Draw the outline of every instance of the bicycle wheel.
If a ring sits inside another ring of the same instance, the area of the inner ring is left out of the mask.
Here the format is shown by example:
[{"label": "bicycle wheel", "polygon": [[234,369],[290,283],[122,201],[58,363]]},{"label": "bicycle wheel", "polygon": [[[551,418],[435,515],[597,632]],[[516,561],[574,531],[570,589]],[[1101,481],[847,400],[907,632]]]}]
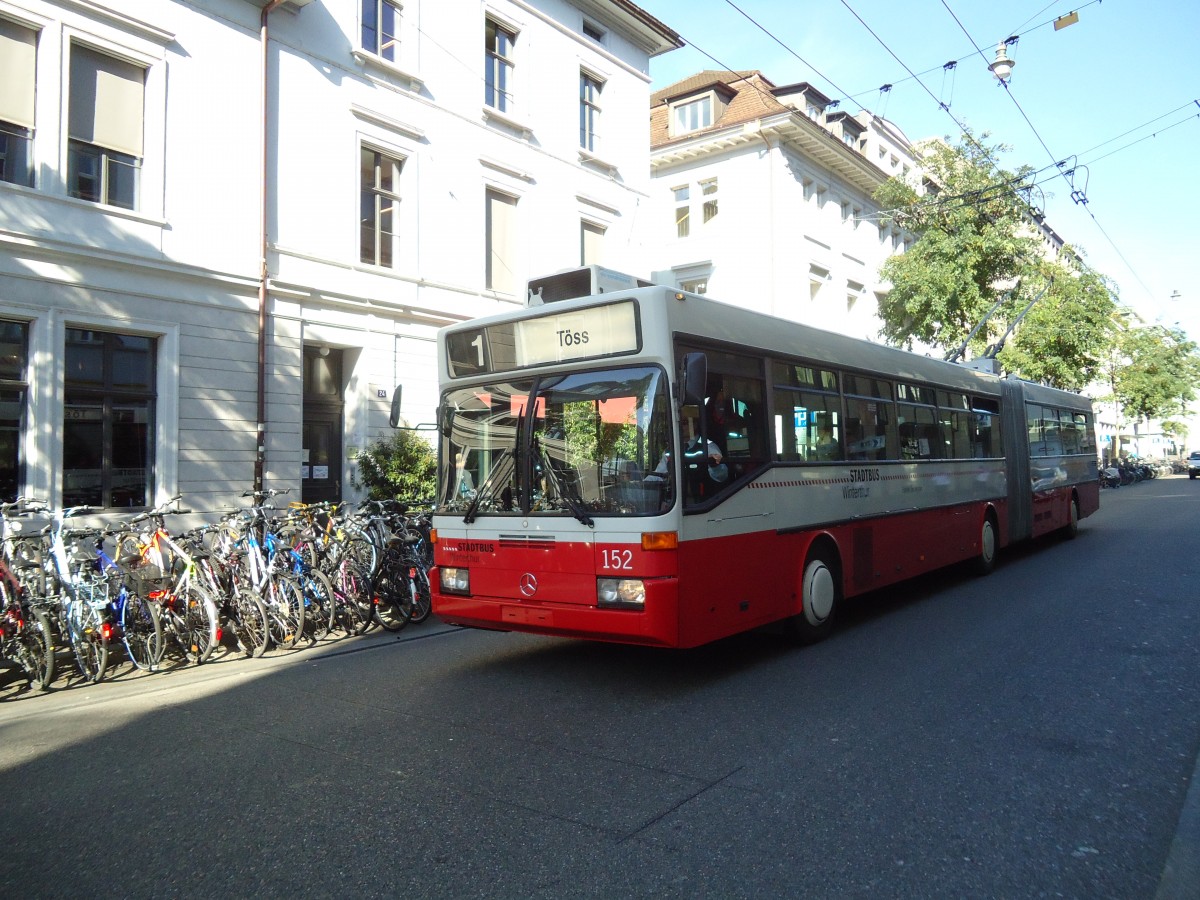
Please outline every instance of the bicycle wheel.
[{"label": "bicycle wheel", "polygon": [[305,612],[303,591],[295,577],[281,574],[268,584],[263,600],[270,616],[271,636],[274,643],[279,649],[292,649],[303,636],[305,624]]},{"label": "bicycle wheel", "polygon": [[359,566],[350,560],[344,558],[339,564],[332,579],[337,612],[336,617],[338,623],[349,635],[360,635],[370,628],[374,621],[370,578]]},{"label": "bicycle wheel", "polygon": [[409,593],[408,579],[396,561],[385,558],[373,581],[371,594],[372,598],[374,619],[381,627],[390,632],[396,632],[404,628],[410,620],[409,605],[403,601]]},{"label": "bicycle wheel", "polygon": [[301,576],[305,601],[305,623],[308,634],[314,642],[325,639],[331,633],[334,623],[334,589],[328,577],[321,572],[313,570]]},{"label": "bicycle wheel", "polygon": [[259,658],[265,652],[271,640],[270,625],[267,610],[261,600],[250,594],[240,594],[232,600],[232,629],[239,648],[248,658]]},{"label": "bicycle wheel", "polygon": [[375,545],[363,532],[346,530],[341,541],[341,556],[355,562],[369,576],[375,572],[380,561],[379,555]]},{"label": "bicycle wheel", "polygon": [[120,602],[122,638],[129,659],[136,668],[147,671],[157,671],[164,649],[163,629],[157,605],[123,588],[125,592],[124,601]]},{"label": "bicycle wheel", "polygon": [[181,617],[182,627],[179,636],[182,642],[185,655],[190,662],[197,665],[204,663],[209,659],[219,640],[218,615],[215,603],[208,593],[197,585],[191,583],[179,598],[179,606],[177,610]]},{"label": "bicycle wheel", "polygon": [[27,611],[24,625],[19,636],[18,661],[31,688],[41,691],[47,690],[53,681],[55,670],[55,657],[50,618],[43,610],[31,607]]},{"label": "bicycle wheel", "polygon": [[415,625],[425,621],[431,613],[432,607],[432,596],[430,583],[427,570],[419,564],[414,564],[410,570],[410,582],[412,594],[411,620]]},{"label": "bicycle wheel", "polygon": [[93,683],[100,681],[105,674],[108,658],[108,639],[103,630],[100,617],[94,608],[82,601],[76,600],[71,603],[67,615],[68,635],[78,668],[86,682]]}]

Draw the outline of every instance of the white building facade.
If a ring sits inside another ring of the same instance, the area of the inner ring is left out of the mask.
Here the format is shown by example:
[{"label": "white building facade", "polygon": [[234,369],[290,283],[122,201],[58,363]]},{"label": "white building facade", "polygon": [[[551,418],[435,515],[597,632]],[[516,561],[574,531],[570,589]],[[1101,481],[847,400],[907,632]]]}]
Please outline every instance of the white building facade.
[{"label": "white building facade", "polygon": [[647,241],[648,267],[658,281],[709,294],[721,300],[861,338],[878,338],[878,298],[889,287],[878,280],[878,268],[889,255],[902,251],[915,239],[897,227],[882,224],[873,192],[891,176],[910,177],[919,190],[919,169],[907,140],[895,125],[863,112],[853,116],[835,109],[829,99],[807,83],[778,87],[756,71],[738,73],[705,71],[656,93],[651,100],[651,153],[654,184],[654,226]]},{"label": "white building facade", "polygon": [[435,330],[441,325],[523,303],[526,278],[591,261],[633,269],[627,248],[650,194],[645,113],[651,57],[679,46],[679,36],[627,0],[342,0],[139,0],[123,2],[0,0],[0,493],[38,496],[54,504],[138,508],[179,494],[199,512],[237,504],[250,487],[289,488],[294,499],[356,499],[355,451],[385,432],[394,388],[403,384],[402,414],[412,424],[432,421],[436,402]]}]

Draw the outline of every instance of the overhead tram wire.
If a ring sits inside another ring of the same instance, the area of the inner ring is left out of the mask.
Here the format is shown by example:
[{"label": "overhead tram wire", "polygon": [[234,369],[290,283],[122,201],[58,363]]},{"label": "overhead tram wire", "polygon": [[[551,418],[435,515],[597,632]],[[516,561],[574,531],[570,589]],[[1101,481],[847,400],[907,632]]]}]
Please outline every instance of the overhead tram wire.
[{"label": "overhead tram wire", "polygon": [[[1084,193],[1081,202],[1076,196],[1075,184],[1072,177],[1064,167],[1065,161],[1058,161],[1012,92],[1006,79],[999,79],[1001,85],[1031,129],[1036,138],[1052,161],[1056,161],[1061,176],[1072,189],[1072,196],[1076,203],[1083,205],[1085,211],[1136,280],[1146,292],[1148,296],[1152,296],[1152,292],[1112,238],[1103,227],[1088,204],[1088,199]],[[943,6],[975,47],[976,51],[987,65],[987,57],[958,17],[951,8],[946,0],[941,0]]]},{"label": "overhead tram wire", "polygon": [[[915,74],[910,73],[908,77],[894,79],[890,82],[894,87],[911,80],[915,79],[944,70],[946,64],[941,64],[922,71]],[[1009,33],[1013,36],[1020,37],[1038,30],[1047,26],[1053,25],[1055,19],[1049,19],[1037,25],[1022,31],[1018,29]],[[844,93],[844,99],[852,100],[860,103],[859,98],[869,96],[875,89],[867,89],[854,94]],[[1091,1],[1076,8],[1076,13],[1088,6],[1103,2],[1101,0],[1089,0]],[[952,61],[957,63],[963,54],[961,54]],[[1032,21],[1036,16],[1027,21]],[[1041,12],[1045,12],[1044,8]],[[1020,28],[1024,28],[1023,24]]]}]

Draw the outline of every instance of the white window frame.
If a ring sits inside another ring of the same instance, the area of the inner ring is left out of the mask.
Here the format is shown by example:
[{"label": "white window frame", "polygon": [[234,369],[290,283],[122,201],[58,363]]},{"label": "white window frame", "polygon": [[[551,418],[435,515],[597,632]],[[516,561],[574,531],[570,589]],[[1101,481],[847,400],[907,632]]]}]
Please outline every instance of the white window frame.
[{"label": "white window frame", "polygon": [[718,178],[714,176],[706,179],[699,180],[697,184],[700,190],[701,210],[702,225],[707,226],[717,215],[719,211],[718,199]]},{"label": "white window frame", "polygon": [[691,233],[691,203],[690,198],[691,184],[684,184],[672,188],[675,231],[675,238],[682,239],[689,237]]},{"label": "white window frame", "polygon": [[[9,77],[0,84],[0,128],[5,144],[2,182],[32,188],[36,180],[33,143],[36,127],[36,89],[39,46],[42,34],[41,29],[31,24],[0,16],[0,25],[6,32],[0,46],[6,46],[11,68]],[[17,169],[18,163],[21,170],[19,175]]]},{"label": "white window frame", "polygon": [[[515,46],[521,33],[511,24],[488,12],[485,16],[485,73],[484,77],[485,89],[485,106],[505,115],[512,115],[515,111]],[[487,38],[489,30],[494,28],[497,35],[502,34],[508,38],[508,48],[505,54],[498,52]]]},{"label": "white window frame", "polygon": [[[359,142],[359,253],[358,260],[361,264],[394,270],[401,267],[403,262],[401,249],[403,196],[402,187],[408,165],[407,156],[371,141],[364,140]],[[380,164],[377,159],[375,166],[375,183],[369,187],[362,182],[362,159],[364,153],[371,153],[395,166],[394,184],[390,190],[379,186]],[[373,202],[371,229],[374,244],[372,259],[363,259],[363,230],[366,225],[362,206],[369,189]],[[391,201],[392,207],[389,211],[392,222],[392,230],[390,236],[390,262],[385,261],[383,229],[380,220],[384,212],[381,208],[381,203]]]},{"label": "white window frame", "polygon": [[[120,44],[66,25],[62,31],[60,50],[57,56],[62,87],[63,106],[60,115],[57,163],[60,181],[56,193],[63,197],[69,197],[67,185],[69,129],[70,47],[76,42],[96,52],[144,69],[142,154],[138,177],[138,203],[135,210],[97,204],[91,201],[72,198],[68,201],[102,209],[108,214],[153,225],[164,226],[164,198],[166,131],[166,84],[165,47],[174,38],[173,34],[153,32],[150,39],[138,41],[135,35],[124,35],[132,43]],[[35,149],[35,159],[41,159],[43,154]]]},{"label": "white window frame", "polygon": [[[484,231],[485,259],[484,284],[486,290],[499,294],[514,296],[519,292],[518,268],[516,258],[519,245],[518,234],[519,225],[518,212],[520,196],[489,184],[485,188]],[[498,231],[494,216],[494,210],[508,208],[505,221],[506,231],[502,233]]]},{"label": "white window frame", "polygon": [[[51,311],[48,317],[30,321],[30,354],[37,347],[40,358],[50,359],[50,364],[30,373],[31,400],[29,428],[43,435],[38,451],[50,464],[26,468],[26,491],[49,499],[50,506],[61,506],[62,439],[60,426],[64,415],[65,352],[66,329],[77,328],[141,335],[153,338],[157,346],[156,367],[154,493],[151,505],[156,505],[178,494],[179,432],[180,402],[179,390],[180,326],[147,320],[93,316],[76,312]],[[56,388],[49,392],[34,389],[34,381],[41,383],[44,377]],[[42,428],[43,423],[59,423],[53,428]]]},{"label": "white window frame", "polygon": [[607,226],[603,224],[584,218],[580,225],[580,266],[603,265],[603,255]]},{"label": "white window frame", "polygon": [[[715,91],[708,92],[681,99],[669,105],[669,133],[673,137],[689,134],[713,127],[719,117],[719,99]],[[692,116],[692,111],[700,111],[698,115]],[[690,120],[694,119],[698,124],[693,125]]]},{"label": "white window frame", "polygon": [[[141,209],[141,170],[146,148],[147,66],[86,41],[70,40],[65,45],[67,84],[65,92],[67,137],[65,176],[68,195],[89,202],[136,211]],[[89,57],[98,63],[93,70],[110,76],[104,79],[97,78],[90,91],[78,82],[77,76],[84,74]],[[94,188],[86,193],[80,187],[86,175],[83,162],[90,159],[95,161]],[[131,182],[127,199],[114,181],[119,174],[126,174]],[[138,78],[122,78],[120,72],[137,74]],[[98,85],[109,85],[101,96]],[[135,118],[136,123],[121,120]]]},{"label": "white window frame", "polygon": [[[360,43],[363,51],[393,64],[399,64],[401,60],[401,53],[404,46],[404,8],[400,0],[360,0]],[[375,37],[373,46],[367,46],[365,33],[368,7],[372,8],[376,23],[374,27]],[[385,41],[383,20],[390,9],[394,22],[390,41]]]},{"label": "white window frame", "polygon": [[607,82],[595,73],[582,67],[579,72],[580,136],[580,149],[594,154],[599,152],[599,140],[598,129],[601,112],[599,97]]}]

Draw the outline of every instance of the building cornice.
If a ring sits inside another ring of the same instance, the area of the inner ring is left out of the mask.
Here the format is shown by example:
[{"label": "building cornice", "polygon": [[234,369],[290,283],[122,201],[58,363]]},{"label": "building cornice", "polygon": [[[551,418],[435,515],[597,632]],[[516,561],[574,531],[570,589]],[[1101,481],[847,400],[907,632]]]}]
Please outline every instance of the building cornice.
[{"label": "building cornice", "polygon": [[800,113],[787,112],[742,123],[728,128],[711,130],[697,136],[664,144],[652,149],[651,160],[652,171],[698,160],[739,147],[773,139],[819,164],[861,190],[871,193],[889,179],[889,175]]}]

